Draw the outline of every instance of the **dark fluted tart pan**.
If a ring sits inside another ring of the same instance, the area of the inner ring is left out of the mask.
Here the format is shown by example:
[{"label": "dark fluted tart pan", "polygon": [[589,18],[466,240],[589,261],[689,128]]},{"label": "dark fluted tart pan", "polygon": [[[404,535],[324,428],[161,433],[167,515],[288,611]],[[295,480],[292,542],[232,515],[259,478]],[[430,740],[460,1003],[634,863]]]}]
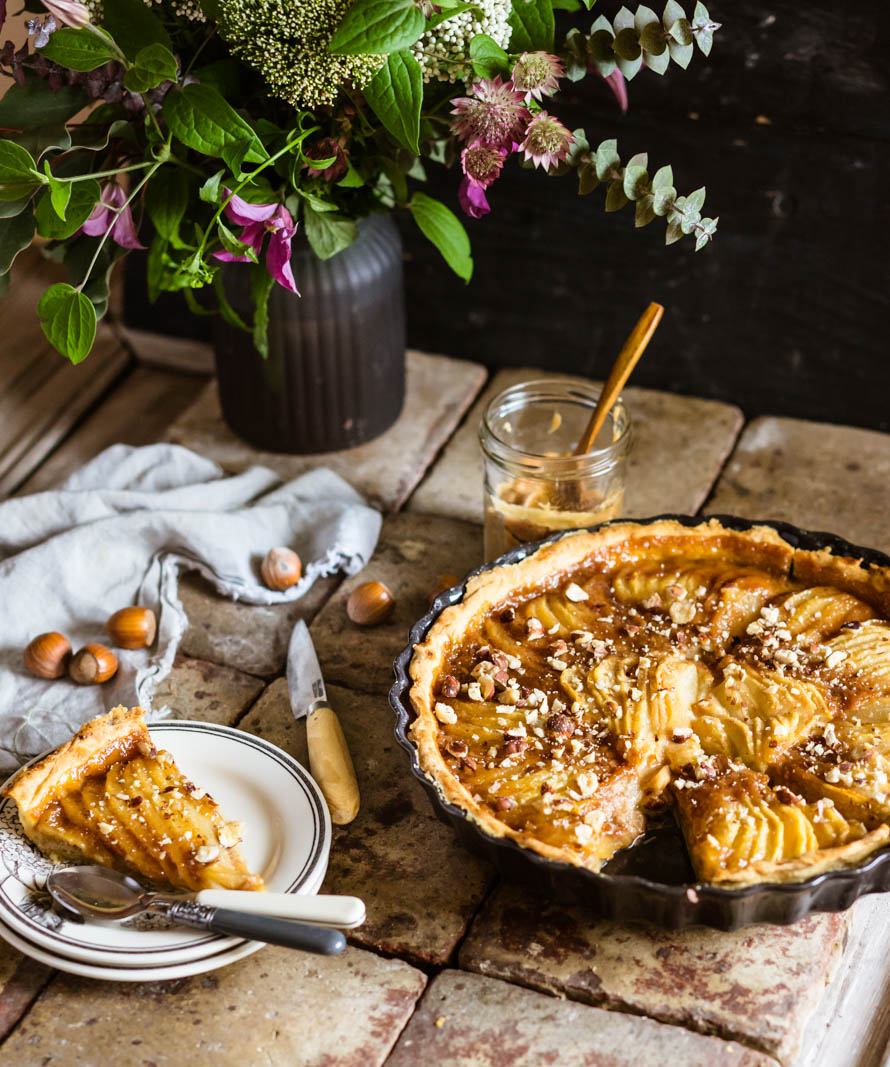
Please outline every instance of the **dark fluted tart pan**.
[{"label": "dark fluted tart pan", "polygon": [[[486,834],[461,808],[445,800],[434,783],[420,769],[416,748],[407,733],[415,715],[411,704],[409,667],[415,645],[423,641],[440,612],[463,597],[468,579],[497,566],[518,562],[562,534],[518,547],[470,573],[462,582],[441,594],[411,629],[409,643],[394,662],[395,681],[389,697],[396,716],[395,737],[409,757],[411,771],[431,797],[436,814],[452,827],[466,848],[490,859],[505,878],[518,881],[549,898],[571,903],[584,903],[609,919],[620,921],[648,921],[673,930],[701,924],[729,931],[753,923],[791,924],[812,912],[843,911],[864,894],[890,890],[890,846],[878,851],[859,866],[834,870],[800,882],[759,884],[739,889],[724,889],[695,881],[681,834],[673,821],[649,830],[638,843],[616,854],[599,873],[541,856],[509,839]],[[830,533],[806,531],[781,521],[758,521],[723,515],[704,516],[662,515],[650,519],[628,520],[642,525],[667,519],[692,527],[714,517],[730,530],[745,531],[759,525],[773,528],[794,547],[806,550],[822,550],[860,560],[863,567],[890,568],[890,555],[858,546]]]}]

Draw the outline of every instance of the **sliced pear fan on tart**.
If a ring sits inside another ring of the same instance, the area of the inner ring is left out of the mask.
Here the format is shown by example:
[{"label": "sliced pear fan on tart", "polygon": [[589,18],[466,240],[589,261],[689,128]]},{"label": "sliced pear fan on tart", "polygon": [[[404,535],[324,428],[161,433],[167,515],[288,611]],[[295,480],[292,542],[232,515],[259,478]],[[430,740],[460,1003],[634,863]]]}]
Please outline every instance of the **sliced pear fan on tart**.
[{"label": "sliced pear fan on tart", "polygon": [[463,601],[444,609],[412,656],[413,736],[422,768],[442,793],[490,835],[509,838],[541,855],[595,870],[644,831],[652,811],[673,810],[699,880],[727,886],[796,879],[858,862],[888,842],[890,821],[890,574],[828,553],[801,552],[767,526],[733,532],[714,519],[691,528],[665,519],[651,524],[617,523],[596,532],[572,532],[514,564],[492,568],[470,580]]}]

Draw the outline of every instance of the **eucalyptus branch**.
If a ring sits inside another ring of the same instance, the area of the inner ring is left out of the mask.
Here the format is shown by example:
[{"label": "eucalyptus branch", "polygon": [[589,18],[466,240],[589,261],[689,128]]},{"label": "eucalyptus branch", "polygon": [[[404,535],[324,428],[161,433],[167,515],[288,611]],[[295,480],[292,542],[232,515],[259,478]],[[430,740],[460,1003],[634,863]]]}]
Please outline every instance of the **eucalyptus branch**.
[{"label": "eucalyptus branch", "polygon": [[692,19],[687,18],[683,8],[676,0],[668,0],[661,18],[648,6],[640,6],[633,12],[623,6],[611,23],[605,16],[598,17],[591,27],[589,37],[572,30],[567,36],[566,66],[570,77],[578,81],[590,65],[606,78],[617,68],[630,81],[643,66],[663,75],[672,61],[684,69],[689,65],[696,45],[705,56],[710,53],[714,34],[721,24],[713,22],[702,0],[696,3]]},{"label": "eucalyptus branch", "polygon": [[703,187],[686,196],[679,196],[673,185],[672,167],[662,166],[650,180],[647,169],[648,159],[646,153],[635,155],[624,166],[618,154],[616,140],[603,141],[595,151],[591,149],[583,130],[575,130],[572,149],[564,165],[566,170],[573,168],[577,170],[580,195],[587,195],[601,184],[607,184],[605,207],[607,212],[618,211],[632,201],[636,203],[635,224],[638,228],[647,225],[657,217],[665,217],[667,224],[665,242],[668,246],[688,234],[696,237],[695,250],[701,250],[713,238],[719,219],[702,217],[701,210],[704,204],[706,192]]}]

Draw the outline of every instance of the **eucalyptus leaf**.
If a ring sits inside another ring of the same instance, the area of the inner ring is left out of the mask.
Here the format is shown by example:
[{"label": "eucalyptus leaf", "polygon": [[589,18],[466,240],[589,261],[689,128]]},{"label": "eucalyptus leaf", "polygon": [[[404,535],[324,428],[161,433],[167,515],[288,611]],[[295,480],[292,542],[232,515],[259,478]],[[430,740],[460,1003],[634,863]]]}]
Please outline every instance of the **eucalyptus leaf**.
[{"label": "eucalyptus leaf", "polygon": [[672,209],[677,196],[676,189],[671,185],[659,187],[654,193],[653,200],[653,207],[657,216],[666,216]]},{"label": "eucalyptus leaf", "polygon": [[669,67],[671,60],[670,50],[667,46],[660,56],[647,52],[644,57],[645,66],[656,74],[663,75]]},{"label": "eucalyptus leaf", "polygon": [[679,224],[674,222],[669,222],[666,228],[665,237],[665,244],[670,245],[678,241],[684,236],[683,231]]},{"label": "eucalyptus leaf", "polygon": [[330,258],[353,243],[358,235],[357,226],[353,220],[334,214],[315,211],[307,202],[304,206],[304,223],[307,238],[312,249],[319,258],[325,260]]},{"label": "eucalyptus leaf", "polygon": [[60,218],[53,207],[49,190],[43,192],[37,201],[35,211],[37,230],[41,237],[51,240],[62,241],[72,236],[86,221],[100,197],[100,186],[95,179],[71,183],[71,194],[68,202],[64,220]]},{"label": "eucalyptus leaf", "polygon": [[694,38],[690,23],[686,18],[680,18],[673,23],[669,31],[670,37],[680,45],[692,45]]},{"label": "eucalyptus leaf", "polygon": [[656,216],[653,207],[653,197],[650,195],[645,195],[637,201],[635,209],[635,226],[638,228],[644,227],[652,222]]},{"label": "eucalyptus leaf", "polygon": [[647,24],[639,35],[639,44],[647,56],[661,56],[667,51],[667,43],[665,39],[665,34],[660,22],[656,20]]},{"label": "eucalyptus leaf", "polygon": [[578,191],[579,195],[583,196],[587,195],[597,188],[599,184],[599,180],[596,174],[595,166],[591,163],[584,163],[578,169]]},{"label": "eucalyptus leaf", "polygon": [[704,204],[706,197],[706,187],[701,187],[686,197],[685,204],[686,208],[700,212]]},{"label": "eucalyptus leaf", "polygon": [[613,48],[616,54],[622,59],[633,61],[639,58],[641,54],[641,48],[636,31],[633,27],[629,27],[618,32],[613,43]]},{"label": "eucalyptus leaf", "polygon": [[466,231],[457,216],[443,204],[423,193],[415,192],[408,206],[416,223],[425,236],[434,244],[453,271],[467,282],[473,274],[473,263],[470,251],[470,243]]},{"label": "eucalyptus leaf", "polygon": [[16,216],[0,221],[0,276],[5,275],[10,269],[14,260],[19,253],[31,244],[34,234],[34,218],[32,208],[28,207]]},{"label": "eucalyptus leaf", "polygon": [[625,193],[623,188],[623,184],[621,180],[613,180],[608,187],[605,203],[605,210],[608,212],[614,212],[622,209],[628,202],[628,198]]},{"label": "eucalyptus leaf", "polygon": [[670,59],[683,69],[687,68],[692,58],[694,51],[694,47],[692,44],[682,45],[672,40],[669,44]]},{"label": "eucalyptus leaf", "polygon": [[674,0],[667,0],[662,17],[662,21],[666,29],[669,30],[677,20],[685,18],[685,12],[681,4]]},{"label": "eucalyptus leaf", "polygon": [[222,157],[223,150],[246,142],[249,146],[243,157],[247,162],[258,163],[268,159],[268,153],[252,128],[225,100],[214,88],[200,84],[190,84],[182,88],[171,89],[164,98],[163,114],[168,127],[175,138],[188,147],[209,156]]},{"label": "eucalyptus leaf", "polygon": [[179,70],[176,58],[170,50],[161,43],[153,43],[139,50],[135,58],[133,66],[127,71],[124,80],[126,88],[131,92],[144,93],[166,81],[173,81],[177,79]]},{"label": "eucalyptus leaf", "polygon": [[642,53],[636,60],[629,60],[617,58],[616,65],[627,81],[632,80],[640,70],[643,64]]},{"label": "eucalyptus leaf", "polygon": [[40,54],[62,66],[81,72],[89,72],[118,57],[109,43],[90,30],[61,27],[51,35],[48,42],[40,50]]},{"label": "eucalyptus leaf", "polygon": [[407,50],[390,54],[385,64],[363,91],[370,108],[397,143],[407,148],[415,154],[419,154],[419,137],[420,117],[423,95],[423,81],[421,69],[413,55]]},{"label": "eucalyptus leaf", "polygon": [[512,30],[509,47],[512,52],[541,51],[552,51],[554,43],[554,30],[555,24],[551,0],[516,0],[508,20]]},{"label": "eucalyptus leaf", "polygon": [[416,42],[426,29],[426,19],[413,0],[358,0],[347,11],[328,44],[328,51],[337,54],[389,54],[408,47]]},{"label": "eucalyptus leaf", "polygon": [[652,181],[652,186],[653,190],[659,190],[672,187],[673,183],[673,177],[671,165],[667,165],[658,169],[654,175]]},{"label": "eucalyptus leaf", "polygon": [[89,354],[96,334],[96,312],[90,300],[83,294],[67,283],[56,283],[45,292],[38,303],[38,311],[43,331],[52,346],[74,364],[79,364]]},{"label": "eucalyptus leaf", "polygon": [[648,191],[648,174],[644,166],[628,164],[625,169],[622,186],[626,197],[630,200],[637,200]]},{"label": "eucalyptus leaf", "polygon": [[604,181],[613,177],[613,172],[621,169],[621,161],[617,149],[617,140],[612,139],[601,142],[596,151],[595,159],[597,179]]}]

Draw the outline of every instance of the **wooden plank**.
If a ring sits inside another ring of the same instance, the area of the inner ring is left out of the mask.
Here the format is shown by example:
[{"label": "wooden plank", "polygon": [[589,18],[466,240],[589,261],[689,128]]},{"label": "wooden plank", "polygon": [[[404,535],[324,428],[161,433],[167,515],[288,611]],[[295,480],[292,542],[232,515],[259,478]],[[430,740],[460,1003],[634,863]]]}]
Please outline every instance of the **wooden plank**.
[{"label": "wooden plank", "polygon": [[102,403],[99,408],[88,416],[20,487],[19,492],[32,492],[44,490],[59,482],[109,445],[120,442],[133,445],[153,443],[161,438],[168,427],[197,397],[206,384],[205,378],[140,366],[135,368]]},{"label": "wooden plank", "polygon": [[131,328],[122,324],[115,327],[119,335],[127,347],[141,363],[196,374],[212,375],[215,371],[215,366],[212,345],[189,338],[182,338]]}]

